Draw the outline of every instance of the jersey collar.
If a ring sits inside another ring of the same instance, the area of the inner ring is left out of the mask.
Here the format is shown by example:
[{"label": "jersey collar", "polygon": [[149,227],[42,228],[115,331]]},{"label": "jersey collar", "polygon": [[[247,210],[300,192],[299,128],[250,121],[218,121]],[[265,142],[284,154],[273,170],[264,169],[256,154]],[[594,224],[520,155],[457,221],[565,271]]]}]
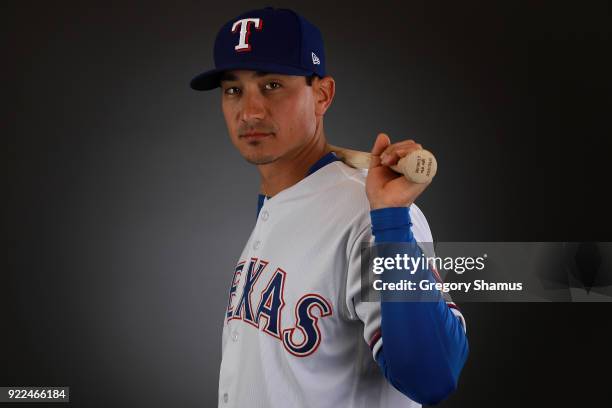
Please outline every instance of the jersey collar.
[{"label": "jersey collar", "polygon": [[[307,177],[314,173],[320,169],[333,162],[339,160],[333,152],[329,152],[319,159],[315,164],[310,167],[308,172]],[[258,194],[258,200],[257,215],[259,212],[265,200],[271,198],[262,194]]]}]

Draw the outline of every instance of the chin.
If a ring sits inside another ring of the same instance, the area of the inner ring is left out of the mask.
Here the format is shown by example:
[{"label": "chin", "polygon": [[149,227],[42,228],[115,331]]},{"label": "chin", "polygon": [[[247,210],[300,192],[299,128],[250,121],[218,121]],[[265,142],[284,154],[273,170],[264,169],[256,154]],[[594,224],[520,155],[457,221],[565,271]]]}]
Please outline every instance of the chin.
[{"label": "chin", "polygon": [[255,165],[262,165],[272,163],[279,159],[278,158],[278,157],[272,155],[266,154],[243,154],[243,156],[247,162],[248,162]]}]

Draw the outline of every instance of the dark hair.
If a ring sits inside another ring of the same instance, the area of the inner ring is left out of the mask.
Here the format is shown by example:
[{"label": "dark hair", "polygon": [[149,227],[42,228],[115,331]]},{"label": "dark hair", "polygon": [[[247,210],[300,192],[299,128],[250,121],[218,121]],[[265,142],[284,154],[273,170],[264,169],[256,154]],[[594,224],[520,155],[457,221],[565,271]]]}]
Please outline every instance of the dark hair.
[{"label": "dark hair", "polygon": [[306,82],[307,86],[312,86],[312,83],[315,77],[322,78],[317,75],[318,74],[314,74],[310,76],[306,76]]}]

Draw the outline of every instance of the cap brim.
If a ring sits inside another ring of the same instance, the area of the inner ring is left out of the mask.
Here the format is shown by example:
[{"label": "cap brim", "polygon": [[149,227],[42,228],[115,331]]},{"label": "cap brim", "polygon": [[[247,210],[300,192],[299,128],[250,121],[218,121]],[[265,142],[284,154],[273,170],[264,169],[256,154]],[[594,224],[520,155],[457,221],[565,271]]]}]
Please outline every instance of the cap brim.
[{"label": "cap brim", "polygon": [[315,74],[315,72],[294,67],[272,63],[258,62],[249,62],[251,63],[240,64],[236,64],[215,69],[204,72],[198,75],[191,80],[190,85],[192,89],[201,91],[214,89],[220,86],[220,80],[224,72],[232,70],[253,70],[265,72],[301,76],[309,76]]}]

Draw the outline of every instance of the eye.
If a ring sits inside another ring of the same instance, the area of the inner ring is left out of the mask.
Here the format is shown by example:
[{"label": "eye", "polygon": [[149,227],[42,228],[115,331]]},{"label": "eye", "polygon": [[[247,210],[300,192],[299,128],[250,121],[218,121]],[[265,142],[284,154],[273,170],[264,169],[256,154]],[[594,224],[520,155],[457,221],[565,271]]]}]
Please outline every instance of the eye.
[{"label": "eye", "polygon": [[265,89],[270,90],[277,89],[281,87],[281,85],[279,83],[275,82],[270,82],[265,85]]},{"label": "eye", "polygon": [[225,89],[224,93],[228,95],[236,95],[239,91],[240,90],[236,87],[229,87]]}]

